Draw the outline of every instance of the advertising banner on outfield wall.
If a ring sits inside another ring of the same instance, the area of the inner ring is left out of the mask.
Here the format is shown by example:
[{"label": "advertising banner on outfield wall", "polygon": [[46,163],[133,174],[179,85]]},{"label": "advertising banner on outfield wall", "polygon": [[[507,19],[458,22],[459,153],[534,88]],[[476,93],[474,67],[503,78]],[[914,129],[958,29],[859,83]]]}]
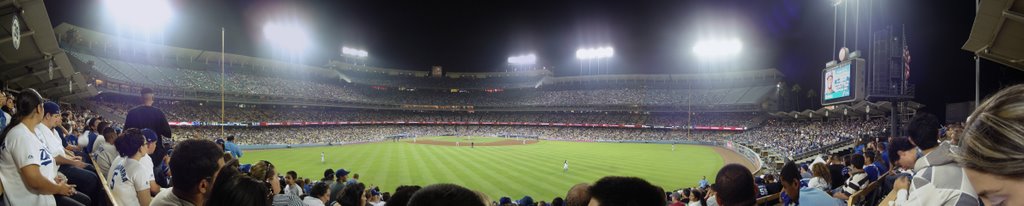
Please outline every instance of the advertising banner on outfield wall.
[{"label": "advertising banner on outfield wall", "polygon": [[342,125],[515,125],[538,126],[577,127],[623,128],[641,128],[664,129],[677,129],[710,130],[743,131],[749,129],[746,127],[714,126],[687,126],[649,125],[621,124],[562,123],[534,122],[432,122],[400,121],[368,121],[336,122],[332,121],[310,122],[229,122],[225,123],[215,122],[197,122],[169,122],[170,126],[182,127],[193,126],[257,126],[261,127],[266,126],[309,126]]}]

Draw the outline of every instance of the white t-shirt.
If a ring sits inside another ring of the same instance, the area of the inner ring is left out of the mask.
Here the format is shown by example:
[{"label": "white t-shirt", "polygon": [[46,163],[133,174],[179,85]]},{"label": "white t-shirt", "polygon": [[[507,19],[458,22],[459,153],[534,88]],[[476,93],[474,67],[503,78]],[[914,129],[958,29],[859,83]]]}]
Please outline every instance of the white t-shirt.
[{"label": "white t-shirt", "polygon": [[145,168],[139,161],[129,158],[121,157],[117,157],[115,164],[112,166],[112,170],[108,172],[109,181],[108,182],[114,197],[118,205],[129,206],[136,206],[140,205],[139,200],[137,195],[137,191],[149,191],[150,187],[149,181],[154,178],[151,168]]},{"label": "white t-shirt", "polygon": [[308,196],[304,198],[302,202],[307,206],[325,206],[325,204],[318,198],[310,196]]},{"label": "white t-shirt", "polygon": [[13,127],[0,147],[0,181],[2,181],[7,201],[7,205],[56,205],[53,195],[47,195],[39,194],[35,191],[31,191],[22,180],[20,174],[20,168],[32,165],[39,165],[41,175],[49,181],[53,182],[56,175],[56,163],[40,138],[29,130],[27,125],[23,123]]},{"label": "white t-shirt", "polygon": [[[48,128],[43,124],[38,124],[36,128],[36,132],[38,137],[44,141],[44,145],[52,157],[56,157],[59,155],[63,154],[63,149],[60,138],[56,136],[55,131]],[[55,174],[58,167],[54,167]]]},{"label": "white t-shirt", "polygon": [[112,161],[119,156],[115,146],[106,142],[98,138],[94,144],[93,155],[93,160],[94,166],[99,167],[102,171],[107,172],[110,168],[114,162]]},{"label": "white t-shirt", "polygon": [[147,154],[146,154],[138,161],[142,164],[143,168],[150,168],[151,170],[154,168],[154,164],[151,157]]}]

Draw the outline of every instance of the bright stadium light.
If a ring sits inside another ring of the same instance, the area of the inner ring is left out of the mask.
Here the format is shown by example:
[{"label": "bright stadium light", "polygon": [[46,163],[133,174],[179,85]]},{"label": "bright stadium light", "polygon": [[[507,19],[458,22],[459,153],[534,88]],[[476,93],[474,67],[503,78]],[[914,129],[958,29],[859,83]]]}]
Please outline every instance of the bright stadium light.
[{"label": "bright stadium light", "polygon": [[110,14],[119,27],[123,26],[133,30],[139,30],[145,32],[158,32],[171,22],[173,15],[172,8],[167,0],[104,0],[104,6],[107,10],[106,14]]},{"label": "bright stadium light", "polygon": [[711,59],[734,56],[740,53],[742,49],[742,43],[737,39],[730,39],[724,40],[716,39],[714,40],[708,40],[698,41],[696,45],[692,49],[695,54],[703,59]]},{"label": "bright stadium light", "polygon": [[310,38],[304,27],[296,23],[289,23],[269,22],[264,25],[263,30],[264,35],[270,42],[273,47],[283,49],[295,53],[302,53],[310,44]]},{"label": "bright stadium light", "polygon": [[533,54],[526,54],[528,55],[524,55],[508,57],[508,63],[510,64],[523,65],[532,65],[536,63],[536,56]]},{"label": "bright stadium light", "polygon": [[345,55],[362,58],[364,58],[368,56],[368,52],[364,50],[355,49],[347,47],[342,47],[342,54]]},{"label": "bright stadium light", "polygon": [[611,47],[602,47],[598,48],[581,48],[576,51],[576,55],[577,59],[585,60],[592,59],[597,59],[610,58],[614,56],[614,49]]}]

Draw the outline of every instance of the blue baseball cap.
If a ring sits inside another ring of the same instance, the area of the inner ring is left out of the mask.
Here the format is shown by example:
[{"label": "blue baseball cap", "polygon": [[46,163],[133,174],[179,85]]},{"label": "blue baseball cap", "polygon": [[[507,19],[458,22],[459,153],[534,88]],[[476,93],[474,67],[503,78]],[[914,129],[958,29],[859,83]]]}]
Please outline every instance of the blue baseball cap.
[{"label": "blue baseball cap", "polygon": [[215,140],[216,145],[217,144],[222,144],[222,146],[225,142],[225,140],[219,138]]},{"label": "blue baseball cap", "polygon": [[43,104],[44,110],[44,114],[59,114],[61,113],[60,106],[54,102],[48,101]]},{"label": "blue baseball cap", "polygon": [[340,177],[348,175],[350,172],[342,168],[339,168],[335,173],[335,177]]},{"label": "blue baseball cap", "polygon": [[252,167],[252,164],[243,164],[239,166],[239,170],[244,173],[249,173]]},{"label": "blue baseball cap", "polygon": [[499,203],[500,204],[504,205],[505,204],[510,204],[512,203],[511,198],[507,197],[501,197]]},{"label": "blue baseball cap", "polygon": [[145,137],[149,143],[153,143],[157,142],[158,138],[157,134],[152,130],[147,128],[145,128],[141,130],[142,133]]}]

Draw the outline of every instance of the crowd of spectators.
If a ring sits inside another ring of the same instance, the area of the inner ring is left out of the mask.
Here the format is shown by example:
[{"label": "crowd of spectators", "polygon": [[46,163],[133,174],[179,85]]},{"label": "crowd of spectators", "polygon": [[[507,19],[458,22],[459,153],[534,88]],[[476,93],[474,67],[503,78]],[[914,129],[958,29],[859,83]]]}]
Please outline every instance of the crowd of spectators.
[{"label": "crowd of spectators", "polygon": [[[537,83],[523,83],[540,80],[520,77],[494,78],[486,80],[415,77],[393,77],[407,80],[374,82],[378,84],[347,83],[337,79],[323,78],[314,80],[289,78],[240,72],[226,72],[224,90],[228,95],[261,99],[301,100],[305,102],[357,104],[366,105],[450,105],[495,106],[593,106],[616,105],[669,106],[755,104],[770,93],[770,86],[708,89],[652,88],[619,88],[570,89],[554,87],[534,88]],[[182,96],[197,98],[218,98],[221,87],[221,72],[177,65],[146,65],[70,51],[73,56],[93,65],[97,73],[95,77],[105,81],[100,87],[120,91],[127,89],[112,83],[170,89],[180,92],[166,92],[162,95]],[[456,87],[438,87],[438,85],[471,85],[478,88],[505,88],[511,84],[521,88],[487,92],[482,89],[474,90]],[[435,88],[418,90],[407,82],[422,82]],[[387,74],[359,74],[372,77],[359,79],[382,79],[393,78]],[[522,89],[520,84],[535,84]],[[187,94],[179,91],[192,91]],[[482,85],[492,83],[490,87]]]},{"label": "crowd of spectators", "polygon": [[766,121],[763,126],[751,129],[733,137],[738,142],[768,148],[785,157],[791,157],[798,156],[806,152],[813,152],[820,148],[850,140],[858,139],[863,135],[880,135],[885,128],[888,118],[878,118],[869,120],[840,120],[818,121],[799,121],[779,120],[775,119]]}]

